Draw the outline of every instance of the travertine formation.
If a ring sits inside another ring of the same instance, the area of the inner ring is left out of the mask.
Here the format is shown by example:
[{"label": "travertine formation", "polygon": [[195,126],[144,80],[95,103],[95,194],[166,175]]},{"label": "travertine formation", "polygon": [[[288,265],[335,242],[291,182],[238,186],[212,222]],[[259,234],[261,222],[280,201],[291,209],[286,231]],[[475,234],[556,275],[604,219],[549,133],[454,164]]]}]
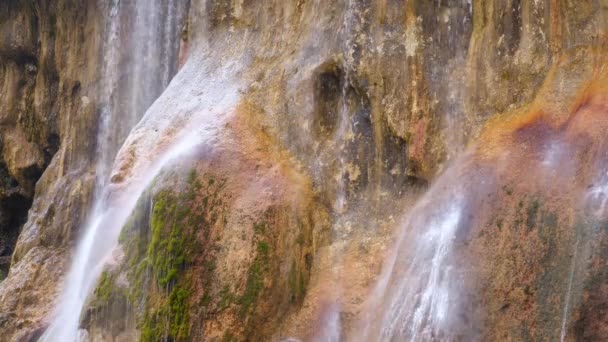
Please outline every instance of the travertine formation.
[{"label": "travertine formation", "polygon": [[[452,252],[453,265],[467,275],[457,319],[461,336],[439,335],[435,339],[480,338],[484,340],[599,340],[608,333],[607,299],[606,184],[605,132],[608,119],[608,3],[604,0],[540,0],[404,1],[380,0],[323,1],[191,0],[180,53],[180,72],[127,139],[115,163],[112,180],[117,189],[137,175],[184,128],[207,116],[223,117],[214,128],[217,138],[193,157],[162,173],[142,198],[121,238],[121,247],[103,275],[81,322],[92,340],[216,340],[220,341],[301,339],[316,340],[319,332],[331,336],[326,324],[336,315],[338,336],[354,341],[367,313],[383,306],[370,302],[370,293],[390,251],[410,248],[391,243],[413,203],[441,176],[428,197],[440,201],[452,183],[460,186],[467,203]],[[33,340],[47,325],[67,260],[91,205],[96,127],[100,113],[99,92],[104,10],[96,1],[8,1],[0,3],[0,132],[2,147],[0,170],[0,269],[7,271],[11,254],[9,277],[0,283],[0,332],[10,340]],[[407,230],[413,236],[422,236],[425,225]]]}]

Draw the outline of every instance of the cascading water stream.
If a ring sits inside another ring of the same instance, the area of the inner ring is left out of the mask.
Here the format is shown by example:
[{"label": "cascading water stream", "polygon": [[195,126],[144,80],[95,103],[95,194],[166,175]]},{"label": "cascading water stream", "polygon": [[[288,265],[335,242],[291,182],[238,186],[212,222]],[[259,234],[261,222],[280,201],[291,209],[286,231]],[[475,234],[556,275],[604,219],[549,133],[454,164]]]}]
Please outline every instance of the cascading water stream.
[{"label": "cascading water stream", "polygon": [[[106,26],[106,39],[104,43],[104,62],[102,69],[101,100],[104,102],[99,119],[99,130],[97,135],[96,152],[98,158],[96,162],[96,184],[95,195],[98,195],[103,186],[110,171],[111,164],[114,156],[116,147],[111,147],[112,123],[116,119],[113,115],[114,110],[112,102],[114,92],[120,77],[119,69],[120,57],[120,52],[118,48],[120,45],[120,26],[121,22],[119,16],[119,1],[115,0],[110,3],[107,10],[109,13]],[[97,197],[94,202],[98,202]]]},{"label": "cascading water stream", "polygon": [[[108,198],[112,190],[107,184],[113,162],[118,150],[131,130],[143,115],[145,111],[167,85],[169,80],[176,70],[177,49],[179,45],[178,27],[185,16],[186,9],[183,2],[163,1],[137,1],[129,3],[114,0],[106,5],[107,18],[100,100],[102,105],[97,138],[96,183],[90,219],[84,228],[84,234],[74,254],[72,264],[66,278],[64,290],[56,308],[54,319],[40,341],[71,341],[80,340],[78,329],[82,309],[116,240],[117,235],[139,195],[162,166],[186,149],[183,142],[177,145],[157,160],[147,174],[134,181],[126,198],[117,199],[111,203]],[[126,20],[134,14],[135,21]],[[125,75],[129,82],[123,82]],[[191,145],[194,138],[189,138]]]},{"label": "cascading water stream", "polygon": [[161,169],[177,158],[186,154],[205,141],[211,135],[191,128],[183,130],[187,133],[176,139],[175,143],[148,167],[144,175],[139,175],[124,187],[119,189],[111,186],[106,187],[104,194],[106,200],[99,204],[86,228],[86,235],[80,244],[74,259],[73,265],[67,278],[66,290],[63,297],[55,320],[42,337],[40,341],[78,341],[82,340],[78,327],[81,312],[103,269],[118,241],[119,233],[126,222],[141,195]]},{"label": "cascading water stream", "polygon": [[586,201],[590,207],[591,214],[601,218],[606,213],[606,207],[608,203],[608,171],[602,177],[596,186],[592,187],[587,195]]},{"label": "cascading water stream", "polygon": [[468,201],[463,190],[455,181],[455,177],[445,173],[408,214],[399,228],[399,233],[395,242],[395,248],[387,258],[382,272],[368,302],[369,306],[359,328],[361,332],[352,337],[357,341],[392,341],[396,340],[413,341],[424,341],[444,338],[451,328],[451,317],[458,311],[458,300],[463,275],[453,262],[453,251],[458,233],[464,223],[463,219]]},{"label": "cascading water stream", "polygon": [[[355,341],[420,341],[451,340],[452,328],[452,317],[459,309],[459,297],[464,275],[453,259],[457,235],[462,225],[466,225],[466,207],[471,199],[467,198],[467,191],[462,185],[462,180],[454,176],[459,166],[458,161],[462,161],[465,144],[463,132],[463,119],[464,77],[456,71],[466,69],[466,48],[472,26],[472,1],[455,2],[449,6],[439,1],[436,5],[437,12],[436,25],[447,25],[447,38],[439,35],[432,41],[438,48],[452,50],[453,55],[442,63],[430,63],[431,77],[442,81],[430,85],[439,93],[448,95],[443,100],[443,136],[445,140],[447,160],[455,170],[448,170],[442,175],[408,214],[397,228],[398,233],[394,248],[385,261],[383,270],[368,301],[370,309],[364,316],[361,331],[353,335]],[[406,36],[409,46],[417,46],[416,38],[414,34]],[[412,32],[419,30],[414,20],[408,29]],[[417,53],[413,47],[412,54]]]},{"label": "cascading water stream", "polygon": [[340,215],[346,211],[346,192],[347,180],[345,179],[346,173],[346,161],[345,154],[347,153],[348,141],[352,133],[351,120],[349,114],[349,105],[348,101],[350,82],[350,65],[354,64],[352,53],[354,52],[351,30],[351,21],[354,20],[353,13],[354,10],[350,0],[346,4],[347,13],[345,14],[343,26],[344,34],[348,37],[345,42],[345,48],[346,53],[343,79],[341,83],[341,106],[338,119],[338,127],[334,133],[332,139],[338,148],[338,171],[336,179],[337,183],[336,199],[334,205],[334,210]]},{"label": "cascading water stream", "polygon": [[133,127],[139,122],[146,110],[167,86],[177,68],[176,64],[179,46],[179,28],[185,19],[186,8],[182,1],[167,1],[157,0],[149,1],[139,0],[128,2],[114,0],[108,6],[107,12],[106,37],[104,45],[104,64],[102,68],[101,97],[102,111],[97,139],[97,174],[99,191],[107,179],[116,153]]}]

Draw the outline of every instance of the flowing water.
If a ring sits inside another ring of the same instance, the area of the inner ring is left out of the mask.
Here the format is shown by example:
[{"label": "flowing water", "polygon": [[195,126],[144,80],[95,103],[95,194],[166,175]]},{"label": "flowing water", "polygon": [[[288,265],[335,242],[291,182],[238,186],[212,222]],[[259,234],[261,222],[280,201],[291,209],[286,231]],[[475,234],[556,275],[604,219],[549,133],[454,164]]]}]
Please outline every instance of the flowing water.
[{"label": "flowing water", "polygon": [[112,196],[115,200],[110,203],[111,190],[108,184],[111,167],[118,150],[131,130],[166,86],[177,68],[176,62],[178,53],[179,35],[186,11],[184,1],[140,0],[129,2],[114,0],[107,3],[104,9],[107,19],[103,52],[102,80],[100,86],[100,115],[97,139],[96,186],[90,218],[83,231],[84,235],[78,245],[66,280],[64,290],[56,309],[53,321],[40,341],[74,341],[79,339],[78,328],[81,313],[87,297],[91,292],[102,269],[104,262],[114,246],[118,233],[140,194],[162,166],[197,143],[194,137],[185,138],[158,159],[147,173],[131,184],[126,196]]},{"label": "flowing water", "polygon": [[589,208],[591,213],[596,216],[601,217],[605,214],[606,210],[606,206],[608,203],[608,172],[603,175],[598,184],[592,187],[589,192],[587,196],[586,202],[590,208]]},{"label": "flowing water", "polygon": [[361,324],[356,328],[361,331],[354,336],[355,341],[414,341],[449,340],[453,324],[453,317],[457,314],[462,283],[464,275],[461,269],[455,264],[454,249],[459,231],[467,224],[464,218],[469,199],[466,198],[466,191],[458,184],[458,178],[448,173],[440,177],[435,184],[414,207],[399,226],[394,249],[386,258],[382,272],[368,300],[368,306]]},{"label": "flowing water", "polygon": [[[163,167],[207,141],[209,133],[194,130],[192,125],[182,129],[185,133],[155,158],[145,170],[127,181],[127,185],[118,190],[107,183],[116,153],[131,129],[169,81],[174,72],[179,29],[177,24],[183,17],[183,5],[167,2],[138,0],[128,4],[115,0],[109,4],[102,92],[103,107],[98,138],[97,188],[92,214],[79,245],[53,322],[41,341],[73,341],[79,339],[79,320],[84,306],[117,242],[118,235],[140,195]],[[458,310],[460,290],[464,275],[454,262],[454,249],[459,231],[466,224],[468,198],[459,178],[447,173],[439,178],[398,227],[394,250],[389,255],[370,300],[371,307],[354,339],[359,341],[430,340],[451,340],[452,320]],[[332,234],[339,241],[346,235],[340,228],[347,226],[345,211],[349,210],[347,200],[347,158],[348,140],[354,126],[349,115],[349,66],[355,63],[347,53],[342,84],[342,108],[339,114],[339,125],[332,138],[337,148],[335,218]],[[458,74],[446,85],[451,89],[447,109],[446,126],[450,157],[462,152],[463,143],[460,129],[461,91]],[[333,342],[342,340],[340,273],[336,266],[333,277],[337,284],[330,295],[332,303],[321,330],[320,340]],[[203,93],[203,84],[219,93],[225,92],[224,84],[213,84],[211,80],[193,78],[198,96]],[[562,329],[562,341],[564,337],[576,257],[576,248],[567,292]],[[338,243],[332,256],[334,265],[341,264],[341,248]],[[602,211],[606,203],[604,190],[595,193]],[[349,0],[344,30],[349,31],[351,4]],[[213,91],[204,98],[219,98]],[[463,19],[462,27],[469,27],[471,23]],[[467,11],[471,10],[470,2],[464,1]],[[455,35],[462,36],[461,30],[454,29]],[[132,12],[134,20],[124,20]],[[444,78],[444,74],[437,72],[437,78]],[[202,98],[192,95],[193,102]],[[352,43],[346,40],[346,51]],[[549,157],[547,166],[555,162]],[[464,55],[455,59],[462,62]],[[228,65],[227,72],[234,74]]]},{"label": "flowing water", "polygon": [[[454,261],[454,248],[459,229],[465,229],[466,206],[469,201],[462,179],[453,176],[456,171],[448,171],[441,176],[397,227],[397,237],[392,251],[385,260],[382,272],[368,301],[369,311],[364,316],[362,325],[357,327],[361,332],[354,333],[354,341],[421,341],[450,340],[459,333],[454,331],[453,317],[459,311],[461,288],[465,275]],[[472,3],[468,1],[454,2],[448,7],[440,1],[436,3],[436,25],[447,25],[447,36],[433,33],[433,41],[428,49],[448,50],[452,52],[449,59],[441,62],[429,63],[433,81],[430,87],[447,97],[442,98],[443,134],[446,144],[447,159],[450,163],[462,156],[465,145],[463,119],[464,71],[467,61],[466,52],[472,29]],[[411,30],[415,31],[419,29],[412,23]],[[452,167],[457,168],[457,161]]]},{"label": "flowing water", "polygon": [[[386,260],[384,271],[374,291],[375,295],[370,301],[375,307],[365,321],[362,333],[358,331],[353,334],[353,338],[360,341],[433,340],[449,329],[449,315],[456,310],[459,282],[462,275],[450,261],[456,234],[464,215],[465,197],[457,179],[439,186],[435,186],[398,228],[399,236],[393,257]],[[344,328],[340,318],[342,294],[339,272],[343,258],[341,250],[347,237],[343,229],[348,226],[347,177],[347,162],[349,141],[354,134],[349,111],[350,73],[357,64],[357,33],[365,27],[365,14],[368,9],[359,1],[346,1],[343,28],[345,51],[340,109],[338,126],[332,138],[337,147],[337,188],[334,204],[335,219],[332,225],[332,236],[336,237],[336,241],[332,241],[333,276],[335,284],[331,290],[331,303],[320,327],[321,331],[316,340],[332,342],[343,340],[342,329]],[[448,11],[444,11],[441,3],[437,3],[437,21],[449,27],[447,39],[437,35],[437,48],[447,48],[454,52],[447,68],[445,63],[435,63],[432,67],[433,77],[440,81],[435,84],[437,92],[449,95],[444,101],[444,131],[449,159],[463,152],[464,146],[462,121],[463,75],[454,71],[463,70],[466,63],[466,48],[471,29],[472,3],[464,1]],[[408,44],[416,45],[416,37],[407,37]],[[415,22],[408,29],[414,32],[419,29]]]},{"label": "flowing water", "polygon": [[135,206],[140,196],[163,167],[167,165],[178,157],[183,156],[205,141],[206,133],[192,129],[184,129],[188,133],[177,139],[168,150],[155,160],[147,169],[146,174],[141,174],[126,186],[117,191],[109,185],[103,195],[108,199],[99,203],[86,227],[86,233],[77,250],[72,267],[67,278],[65,293],[60,302],[57,315],[54,321],[42,337],[40,341],[73,341],[78,340],[79,333],[78,329],[80,316],[88,296],[92,292],[103,269],[117,243],[120,232]]},{"label": "flowing water", "polygon": [[177,68],[176,62],[178,54],[181,26],[185,19],[186,9],[183,1],[144,0],[126,1],[113,0],[106,6],[107,18],[102,71],[100,104],[102,110],[97,138],[97,162],[98,194],[107,180],[116,153],[133,127],[137,124],[147,109],[166,87]]},{"label": "flowing water", "polygon": [[565,341],[567,334],[567,327],[568,319],[570,311],[570,305],[572,293],[572,289],[576,268],[576,264],[578,251],[579,239],[578,234],[574,247],[570,272],[569,276],[567,289],[564,301],[564,308],[562,316],[562,320],[560,337],[560,341],[563,342]]},{"label": "flowing water", "polygon": [[[592,230],[598,227],[591,223],[590,225],[585,225],[586,231],[575,231],[576,236],[572,253],[570,266],[567,284],[564,295],[560,334],[560,342],[566,341],[568,336],[568,324],[571,318],[571,309],[576,299],[576,295],[574,290],[576,283],[581,281],[584,276],[585,270],[593,252],[584,246],[594,239],[588,236],[592,236],[598,232]],[[604,172],[594,185],[589,188],[583,200],[585,216],[589,222],[605,220],[606,210],[606,206],[608,202],[608,172]],[[598,236],[597,240],[602,240]]]}]

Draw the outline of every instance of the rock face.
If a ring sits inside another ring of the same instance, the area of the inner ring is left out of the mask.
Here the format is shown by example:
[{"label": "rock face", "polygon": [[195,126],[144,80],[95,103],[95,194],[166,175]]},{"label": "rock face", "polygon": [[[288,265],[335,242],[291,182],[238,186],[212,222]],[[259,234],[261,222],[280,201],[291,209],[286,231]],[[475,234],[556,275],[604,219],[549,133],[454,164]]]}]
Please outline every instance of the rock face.
[{"label": "rock face", "polygon": [[[55,301],[67,257],[89,212],[96,179],[96,161],[100,159],[97,136],[103,125],[101,114],[110,101],[102,90],[109,82],[105,78],[104,65],[107,61],[108,16],[109,4],[93,1],[5,1],[0,6],[0,115],[0,134],[2,138],[1,186],[0,239],[0,269],[3,279],[10,263],[12,269],[0,286],[1,310],[6,318],[2,322],[2,330],[20,340],[45,324]],[[147,61],[159,69],[158,74],[142,78],[146,88],[138,92],[138,102],[131,104],[123,98],[131,89],[133,73],[125,69],[140,51],[118,51],[116,71],[121,81],[113,86],[113,105],[118,115],[126,115],[127,111],[142,113],[162,88],[157,85],[168,80],[176,71],[179,40],[172,37],[180,35],[185,8],[178,6],[171,19],[176,21],[176,31],[165,31],[160,43],[165,43],[164,57],[169,63],[162,64],[150,51],[146,51]],[[117,145],[128,133],[132,126],[124,124],[116,128],[109,137]],[[118,43],[122,42],[120,32],[128,32],[131,20],[118,33]],[[124,12],[133,11],[132,4],[126,3]],[[115,153],[120,144],[107,152]],[[161,20],[170,20],[162,15]]]},{"label": "rock face", "polygon": [[[376,292],[358,329],[368,332],[362,340],[375,340],[388,337],[451,340],[601,340],[605,330],[606,316],[599,298],[608,280],[602,270],[606,262],[605,253],[605,136],[599,132],[605,130],[607,76],[605,66],[606,47],[594,47],[575,52],[590,58],[588,74],[577,82],[567,76],[572,65],[568,62],[557,64],[530,105],[492,120],[482,131],[481,135],[436,182],[408,217],[397,235],[396,255],[390,257],[381,278],[380,294]],[[409,329],[420,322],[418,315],[434,323],[427,329]],[[565,76],[572,80],[567,88],[561,81]]]},{"label": "rock face", "polygon": [[[160,175],[151,189],[143,197],[121,237],[121,251],[117,251],[118,262],[105,272],[92,300],[84,324],[94,340],[132,340],[138,338],[145,341],[169,340],[263,340],[274,333],[278,321],[302,302],[309,279],[315,250],[328,232],[328,217],[323,207],[316,204],[309,179],[295,169],[285,152],[277,151],[273,139],[258,132],[246,109],[239,109],[239,115],[224,129],[222,140],[210,151],[204,152]],[[126,310],[127,305],[138,309]]]},{"label": "rock face", "polygon": [[[27,213],[34,197],[36,183],[50,164],[68,164],[77,156],[83,161],[90,157],[92,144],[86,137],[86,132],[93,133],[95,126],[95,110],[91,101],[85,96],[87,88],[96,81],[95,66],[99,44],[95,39],[100,29],[95,20],[89,20],[88,15],[96,9],[92,6],[81,4],[77,6],[68,1],[33,3],[35,2],[5,1],[0,7],[1,24],[0,31],[0,78],[2,82],[0,105],[2,146],[2,188],[1,192],[3,256],[11,255],[20,229],[27,219]],[[46,176],[46,183],[56,183],[63,174],[62,165],[56,165],[52,176]],[[48,185],[39,187],[37,194],[50,190]],[[50,238],[60,240],[68,238],[63,233]],[[26,251],[16,253],[16,259],[23,257]],[[69,131],[83,133],[79,137]],[[79,201],[73,196],[69,201]],[[55,157],[61,148],[60,156]]]},{"label": "rock face", "polygon": [[[277,340],[290,337],[315,340],[315,331],[354,340],[372,297],[368,295],[391,248],[391,238],[399,234],[398,219],[440,174],[458,174],[448,183],[467,185],[466,227],[458,229],[453,263],[469,276],[462,289],[468,304],[460,308],[455,338],[491,340],[598,340],[606,335],[606,254],[604,160],[606,110],[608,5],[605,0],[565,1],[550,0],[410,1],[293,1],[191,0],[187,31],[182,50],[183,68],[128,138],[115,163],[112,179],[117,188],[143,170],[186,127],[196,127],[201,118],[222,117],[212,128],[221,133],[195,156],[165,171],[147,191],[121,237],[121,246],[92,296],[82,323],[92,340]],[[9,276],[0,285],[0,332],[16,340],[31,338],[46,324],[65,256],[89,208],[94,177],[92,165],[98,101],[91,89],[99,82],[101,10],[94,2],[59,1],[10,1],[0,4],[0,132],[2,139],[0,210],[3,256],[13,255]],[[326,330],[331,315],[337,316],[337,328]],[[481,191],[476,182],[482,178],[492,184]],[[428,337],[449,340],[450,334]],[[413,234],[424,235],[423,224]]]},{"label": "rock face", "polygon": [[[2,159],[1,220],[0,233],[3,244],[2,256],[12,256],[12,267],[7,279],[0,285],[1,311],[5,316],[2,322],[2,331],[8,336],[19,336],[20,329],[41,325],[40,320],[51,307],[57,274],[62,274],[63,250],[71,240],[86,211],[93,178],[86,166],[93,157],[94,143],[90,138],[96,131],[96,119],[95,92],[89,92],[98,80],[97,75],[101,28],[97,8],[93,2],[65,1],[4,1],[0,6],[0,132],[2,139]],[[3,259],[3,273],[8,267],[10,259]]]},{"label": "rock face", "polygon": [[[480,140],[480,145],[493,146],[488,149],[481,147],[478,151],[484,165],[499,164],[495,158],[502,158],[509,153],[499,168],[494,168],[498,189],[479,210],[481,220],[470,233],[474,261],[479,259],[477,273],[479,278],[473,292],[480,294],[482,307],[487,314],[483,323],[493,329],[484,329],[484,339],[583,340],[601,340],[606,333],[608,317],[602,307],[606,302],[604,289],[608,283],[604,270],[606,263],[606,226],[604,185],[606,180],[605,137],[607,106],[608,75],[604,67],[606,47],[583,50],[585,55],[599,62],[585,78],[592,81],[580,83],[576,92],[555,88],[551,78],[543,86],[530,109],[496,123],[501,129],[490,126]],[[572,66],[565,63],[555,73],[557,78]]]}]

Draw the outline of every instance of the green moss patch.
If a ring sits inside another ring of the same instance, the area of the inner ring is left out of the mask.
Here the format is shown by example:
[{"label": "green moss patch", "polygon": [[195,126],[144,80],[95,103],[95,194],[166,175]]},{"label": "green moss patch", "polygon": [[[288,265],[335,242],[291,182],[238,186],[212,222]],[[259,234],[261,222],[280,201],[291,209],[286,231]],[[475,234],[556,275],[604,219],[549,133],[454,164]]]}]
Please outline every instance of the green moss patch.
[{"label": "green moss patch", "polygon": [[245,289],[243,293],[238,300],[238,304],[241,306],[239,312],[242,318],[248,313],[254,303],[258,298],[264,286],[264,277],[268,270],[269,260],[269,246],[267,242],[263,241],[259,241],[257,244],[257,254],[249,269]]},{"label": "green moss patch", "polygon": [[95,300],[101,302],[108,302],[110,298],[112,291],[114,285],[113,278],[107,271],[104,271],[100,277],[97,287],[95,291]]},{"label": "green moss patch", "polygon": [[[190,339],[190,319],[194,301],[192,284],[197,283],[200,275],[193,273],[195,266],[202,267],[205,278],[212,279],[212,274],[215,270],[215,260],[206,253],[211,243],[210,235],[214,224],[221,216],[222,203],[219,195],[226,181],[218,181],[212,177],[200,177],[194,170],[188,174],[186,184],[162,189],[153,195],[149,192],[142,196],[135,210],[120,236],[120,241],[126,254],[125,271],[129,280],[128,298],[136,314],[137,327],[140,331],[140,341],[185,341]],[[203,298],[197,299],[198,304],[207,304],[211,302],[210,292],[206,288]],[[103,277],[99,289],[99,296],[106,297],[106,292]]]}]

